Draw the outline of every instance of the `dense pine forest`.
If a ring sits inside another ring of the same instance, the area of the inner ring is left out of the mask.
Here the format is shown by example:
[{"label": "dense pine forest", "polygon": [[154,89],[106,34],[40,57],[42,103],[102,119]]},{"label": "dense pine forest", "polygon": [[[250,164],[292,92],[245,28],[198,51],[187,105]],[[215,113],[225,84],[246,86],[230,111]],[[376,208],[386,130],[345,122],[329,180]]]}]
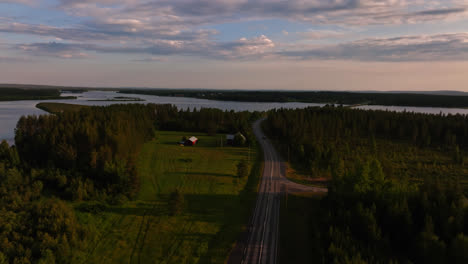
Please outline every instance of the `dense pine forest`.
[{"label": "dense pine forest", "polygon": [[289,157],[293,167],[310,177],[322,176],[329,179],[329,194],[317,203],[310,202],[308,223],[310,231],[306,234],[313,243],[309,246],[310,252],[323,263],[468,263],[468,201],[465,196],[467,187],[460,184],[466,181],[466,162],[464,156],[468,148],[468,117],[460,115],[434,115],[357,110],[331,106],[322,108],[311,108],[300,110],[278,110],[270,112],[265,127],[270,136],[274,138],[284,157]]},{"label": "dense pine forest", "polygon": [[[259,115],[246,112],[225,112],[214,109],[206,109],[191,111],[182,111],[170,105],[149,105],[132,104],[103,107],[85,107],[77,111],[66,111],[53,115],[32,116],[22,117],[19,121],[16,129],[15,146],[9,146],[5,141],[0,144],[0,263],[71,263],[75,254],[85,247],[86,238],[91,235],[77,220],[71,202],[86,201],[96,201],[100,204],[119,204],[134,198],[139,189],[139,178],[135,168],[135,160],[143,143],[157,136],[157,130],[175,130],[204,132],[211,134],[222,132],[242,132],[250,143],[254,141],[250,124]],[[90,207],[83,210],[98,210]]]},{"label": "dense pine forest", "polygon": [[393,177],[405,177],[422,179],[426,175],[459,178],[467,174],[467,166],[464,156],[468,150],[468,117],[463,115],[438,115],[359,110],[342,107],[325,107],[323,108],[310,108],[302,110],[278,110],[270,112],[265,128],[272,138],[276,140],[286,159],[290,160],[295,168],[306,174],[316,177],[330,177],[338,168],[352,169],[356,163],[364,163],[369,156],[378,158],[386,174]]},{"label": "dense pine forest", "polygon": [[45,89],[32,89],[10,88],[0,88],[0,101],[6,101],[29,100],[39,100],[62,99],[76,99],[76,97],[60,97],[61,91],[58,89],[49,88]]},{"label": "dense pine forest", "polygon": [[397,106],[442,107],[461,108],[468,107],[468,96],[464,95],[459,95],[455,96],[451,95],[422,94],[414,93],[393,93],[351,92],[308,91],[231,91],[197,90],[151,89],[140,90],[136,89],[121,89],[119,93],[136,94],[142,94],[164,96],[173,96],[196,97],[194,98],[228,101],[259,102],[294,102],[317,103],[326,103],[352,105],[360,104],[369,105],[376,105]]}]

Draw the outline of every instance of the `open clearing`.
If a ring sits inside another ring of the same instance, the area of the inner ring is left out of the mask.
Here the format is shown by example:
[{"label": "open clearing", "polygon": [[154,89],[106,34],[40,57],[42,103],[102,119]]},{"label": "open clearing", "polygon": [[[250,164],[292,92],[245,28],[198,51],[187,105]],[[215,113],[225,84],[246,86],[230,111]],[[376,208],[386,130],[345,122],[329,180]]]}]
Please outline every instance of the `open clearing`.
[{"label": "open clearing", "polygon": [[[220,146],[220,142],[225,139],[225,135],[209,136],[202,134],[178,132],[158,132],[157,138],[144,146],[140,154],[137,166],[141,182],[141,188],[137,199],[120,206],[110,206],[97,213],[77,212],[80,222],[97,235],[89,239],[87,247],[87,255],[79,257],[81,263],[224,263],[240,232],[244,229],[251,211],[252,202],[255,198],[254,192],[258,174],[254,173],[243,179],[238,179],[236,175],[236,164],[243,159],[250,159],[252,166],[257,158],[255,149],[243,148]],[[168,208],[168,195],[177,188],[184,194],[184,209],[179,215],[170,216]],[[184,136],[193,136],[199,137],[199,142],[195,147],[181,146],[175,144]]]}]

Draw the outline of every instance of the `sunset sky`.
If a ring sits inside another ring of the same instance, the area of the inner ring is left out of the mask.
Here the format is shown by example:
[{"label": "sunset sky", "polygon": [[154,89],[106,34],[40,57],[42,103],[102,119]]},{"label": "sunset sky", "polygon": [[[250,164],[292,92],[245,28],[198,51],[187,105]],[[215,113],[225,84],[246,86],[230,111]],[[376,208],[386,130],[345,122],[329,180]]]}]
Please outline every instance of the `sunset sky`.
[{"label": "sunset sky", "polygon": [[468,91],[468,0],[263,0],[54,0],[0,0],[0,83],[16,83],[91,86],[176,88],[350,90],[455,90]]}]

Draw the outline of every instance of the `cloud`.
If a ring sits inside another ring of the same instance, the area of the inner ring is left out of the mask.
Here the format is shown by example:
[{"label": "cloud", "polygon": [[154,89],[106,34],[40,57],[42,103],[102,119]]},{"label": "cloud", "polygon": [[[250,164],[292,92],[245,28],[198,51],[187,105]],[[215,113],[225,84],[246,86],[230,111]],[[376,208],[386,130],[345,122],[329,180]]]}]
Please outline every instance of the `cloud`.
[{"label": "cloud", "polygon": [[176,55],[182,55],[214,59],[252,59],[259,58],[267,54],[270,54],[275,45],[268,37],[261,35],[261,36],[249,39],[243,38],[236,41],[226,42],[195,42],[173,41],[164,41],[158,40],[146,46],[131,46],[125,45],[113,46],[90,44],[60,43],[55,42],[26,44],[14,46],[16,49],[37,56],[48,56],[62,58],[87,58],[89,52],[106,53],[135,54],[145,54],[161,56]]},{"label": "cloud", "polygon": [[[221,41],[215,37],[219,32],[208,27],[227,22],[236,22],[248,20],[280,19],[316,25],[318,24],[355,26],[383,24],[388,25],[439,21],[449,19],[466,18],[468,11],[468,1],[459,0],[276,0],[85,0],[58,0],[57,10],[78,18],[76,24],[62,27],[53,25],[24,23],[11,18],[0,22],[0,32],[12,34],[23,34],[54,38],[60,42],[40,43],[27,43],[15,46],[16,49],[31,55],[64,58],[87,58],[91,52],[100,53],[142,54],[151,58],[171,55],[190,56],[215,59],[249,60],[281,57],[303,59],[307,58],[387,61],[396,60],[465,59],[464,55],[455,57],[456,52],[464,53],[465,45],[464,34],[455,34],[378,39],[368,39],[329,46],[314,46],[295,43],[289,44],[276,43],[261,32],[255,37],[226,41]],[[304,40],[338,39],[348,37],[347,33],[330,30],[316,30],[294,34],[282,31],[282,38],[299,35]],[[403,45],[395,43],[405,41],[409,42]],[[19,2],[27,3],[32,1],[24,0]]]},{"label": "cloud", "polygon": [[80,58],[78,59],[89,58],[88,54],[84,50],[86,49],[85,45],[64,44],[62,43],[50,42],[52,43],[41,43],[29,44],[17,45],[16,48],[22,51],[30,54],[36,56],[42,56],[55,57],[65,59],[75,59]]},{"label": "cloud", "polygon": [[240,59],[238,58],[251,59],[262,57],[271,52],[275,45],[273,41],[264,35],[260,36],[252,39],[242,38],[237,41],[222,43],[215,45],[215,55],[223,58],[227,58]]},{"label": "cloud", "polygon": [[311,45],[295,44],[277,47],[273,41],[264,35],[248,39],[244,38],[235,41],[221,42],[190,43],[169,41],[162,41],[156,42],[151,45],[138,47],[122,45],[109,47],[104,45],[61,43],[52,42],[48,43],[37,43],[15,46],[20,50],[36,56],[49,56],[61,58],[86,58],[90,52],[103,53],[136,54],[151,55],[147,58],[136,60],[141,62],[160,61],[164,60],[171,55],[180,55],[220,60],[248,60],[271,59],[306,60],[344,60],[384,62],[419,61],[463,61],[468,60],[468,33],[410,36],[404,36],[389,38],[371,38],[334,45]]},{"label": "cloud", "polygon": [[452,0],[437,1],[427,0],[314,0],[307,1],[301,0],[161,0],[157,1],[151,0],[136,1],[130,0],[61,0],[60,8],[72,15],[93,18],[97,24],[105,24],[110,21],[120,20],[137,31],[140,27],[164,26],[169,27],[188,27],[196,25],[202,25],[258,19],[277,18],[316,24],[363,25],[384,24],[400,24],[433,21],[462,17],[467,17],[467,8],[468,4],[466,1]]},{"label": "cloud", "polygon": [[188,40],[205,39],[217,34],[216,30],[207,29],[191,31],[176,31],[152,29],[138,29],[130,24],[139,24],[135,21],[123,20],[119,20],[112,23],[102,24],[97,24],[89,22],[84,25],[76,27],[60,27],[45,25],[38,25],[15,22],[7,22],[0,24],[0,32],[22,34],[27,34],[43,36],[49,36],[67,40],[93,42],[115,40],[137,40],[141,41],[158,39],[173,40]]},{"label": "cloud", "polygon": [[335,45],[306,47],[308,46],[297,47],[293,50],[280,51],[276,54],[287,58],[303,59],[339,60],[376,61],[461,61],[468,60],[468,33],[455,33],[453,34],[425,35],[417,36],[406,36],[390,38],[380,38],[366,39]]}]

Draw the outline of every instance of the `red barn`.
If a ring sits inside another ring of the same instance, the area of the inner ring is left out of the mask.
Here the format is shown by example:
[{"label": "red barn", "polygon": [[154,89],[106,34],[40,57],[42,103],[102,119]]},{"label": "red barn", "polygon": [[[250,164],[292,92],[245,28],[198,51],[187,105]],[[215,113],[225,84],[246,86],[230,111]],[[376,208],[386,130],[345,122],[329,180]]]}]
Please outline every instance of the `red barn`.
[{"label": "red barn", "polygon": [[191,146],[195,145],[198,141],[198,138],[197,138],[193,136],[191,137],[185,141],[184,145],[187,146]]}]

